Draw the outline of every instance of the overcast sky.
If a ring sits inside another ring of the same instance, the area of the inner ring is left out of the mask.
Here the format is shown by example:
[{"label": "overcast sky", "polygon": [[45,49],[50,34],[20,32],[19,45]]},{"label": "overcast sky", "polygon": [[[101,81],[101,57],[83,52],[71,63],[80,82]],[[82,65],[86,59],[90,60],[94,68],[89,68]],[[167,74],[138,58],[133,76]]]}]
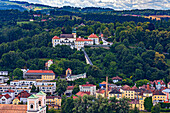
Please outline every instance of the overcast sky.
[{"label": "overcast sky", "polygon": [[19,1],[25,1],[33,3],[39,3],[47,5],[59,7],[66,6],[83,7],[98,7],[111,8],[119,10],[130,9],[170,9],[170,0],[16,0]]}]

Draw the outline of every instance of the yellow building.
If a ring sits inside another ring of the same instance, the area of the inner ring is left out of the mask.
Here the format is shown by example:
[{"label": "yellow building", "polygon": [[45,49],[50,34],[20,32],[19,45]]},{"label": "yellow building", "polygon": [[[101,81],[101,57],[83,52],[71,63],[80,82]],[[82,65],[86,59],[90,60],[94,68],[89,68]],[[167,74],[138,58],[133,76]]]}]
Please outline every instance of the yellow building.
[{"label": "yellow building", "polygon": [[62,100],[60,96],[48,96],[47,95],[46,100],[47,105],[52,105],[56,106],[56,105],[60,107],[61,106],[61,102]]},{"label": "yellow building", "polygon": [[114,97],[118,100],[122,98],[122,94],[119,90],[115,89],[113,89],[109,92],[108,96],[109,98]]},{"label": "yellow building", "polygon": [[99,96],[99,95],[103,97],[105,97],[105,90],[99,89],[100,90],[96,91],[96,98],[100,97]]},{"label": "yellow building", "polygon": [[120,90],[121,94],[122,92],[122,97],[123,97],[131,99],[135,99],[135,92],[130,86],[126,85],[124,85]]},{"label": "yellow building", "polygon": [[46,81],[54,80],[55,79],[55,75],[53,71],[51,70],[28,70],[25,75],[24,78],[28,80],[48,80]]},{"label": "yellow building", "polygon": [[138,109],[143,111],[144,109],[145,111],[144,105],[144,101],[146,97],[143,97],[141,94],[139,97],[139,104]]},{"label": "yellow building", "polygon": [[159,102],[163,102],[166,101],[166,95],[161,92],[162,91],[156,90],[153,92],[152,100],[153,104],[155,104]]},{"label": "yellow building", "polygon": [[13,105],[18,105],[20,103],[20,99],[17,97],[13,100],[12,104],[13,102]]}]

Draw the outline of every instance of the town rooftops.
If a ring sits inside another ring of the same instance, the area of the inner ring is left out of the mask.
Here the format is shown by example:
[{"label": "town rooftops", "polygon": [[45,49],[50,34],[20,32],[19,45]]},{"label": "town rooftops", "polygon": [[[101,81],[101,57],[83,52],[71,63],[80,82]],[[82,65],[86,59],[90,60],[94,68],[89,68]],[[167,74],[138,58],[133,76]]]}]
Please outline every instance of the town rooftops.
[{"label": "town rooftops", "polygon": [[59,37],[55,36],[51,39],[61,39]]},{"label": "town rooftops", "polygon": [[166,95],[163,93],[161,93],[163,92],[159,90],[155,90],[153,93],[153,95]]},{"label": "town rooftops", "polygon": [[100,90],[96,91],[96,93],[104,94],[105,92],[106,91],[102,89],[98,89]]},{"label": "town rooftops", "polygon": [[86,95],[90,95],[90,92],[83,92],[79,91],[79,92],[75,94],[78,96],[84,97],[82,96]]},{"label": "town rooftops", "polygon": [[54,74],[55,73],[51,70],[28,70],[27,73],[50,73]]},{"label": "town rooftops", "polygon": [[130,89],[134,90],[139,89],[135,86],[134,86]]},{"label": "town rooftops", "polygon": [[4,92],[11,92],[12,93],[16,91],[9,89],[6,91]]},{"label": "town rooftops", "polygon": [[90,39],[78,38],[77,37],[76,41],[94,41]]},{"label": "town rooftops", "polygon": [[74,88],[74,86],[67,86],[67,90],[73,90]]},{"label": "town rooftops", "polygon": [[6,95],[0,95],[0,98],[5,97],[7,99],[11,98],[12,97],[8,94],[4,94]]},{"label": "town rooftops", "polygon": [[115,88],[113,89],[108,93],[111,94],[122,94],[118,89]]},{"label": "town rooftops", "polygon": [[80,85],[83,87],[93,87],[97,85],[89,84],[88,82],[84,85]]},{"label": "town rooftops", "polygon": [[162,80],[154,80],[152,83],[152,81],[149,83],[154,84],[155,83],[157,85],[165,85],[164,81]]},{"label": "town rooftops", "polygon": [[123,79],[117,76],[115,77],[113,77],[112,80],[121,80]]},{"label": "town rooftops", "polygon": [[104,81],[99,84],[106,84],[106,82]]},{"label": "town rooftops", "polygon": [[20,98],[28,98],[31,94],[26,91],[23,91],[19,93],[18,96]]},{"label": "town rooftops", "polygon": [[92,34],[87,38],[99,38],[96,34],[92,33],[94,34]]},{"label": "town rooftops", "polygon": [[27,113],[27,105],[20,105],[6,104],[0,104],[0,113]]},{"label": "town rooftops", "polygon": [[74,38],[73,34],[60,34],[59,38]]}]

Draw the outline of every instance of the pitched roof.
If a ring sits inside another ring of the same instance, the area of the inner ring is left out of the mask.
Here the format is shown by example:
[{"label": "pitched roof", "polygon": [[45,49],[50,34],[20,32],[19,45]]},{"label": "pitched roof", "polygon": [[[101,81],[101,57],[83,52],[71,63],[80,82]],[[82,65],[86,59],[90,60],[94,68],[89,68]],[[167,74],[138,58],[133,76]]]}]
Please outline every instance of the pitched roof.
[{"label": "pitched roof", "polygon": [[17,97],[22,98],[28,98],[31,94],[26,91],[23,91],[19,93]]},{"label": "pitched roof", "polygon": [[112,78],[114,80],[121,80],[123,79],[117,76]]},{"label": "pitched roof", "polygon": [[154,80],[152,83],[152,81],[149,83],[154,84],[155,82],[156,85],[160,84],[161,85],[165,85],[164,81],[162,80]]},{"label": "pitched roof", "polygon": [[82,87],[92,87],[97,85],[89,84],[84,84],[86,85],[82,85]]},{"label": "pitched roof", "polygon": [[76,41],[94,41],[90,39],[78,38],[77,37]]},{"label": "pitched roof", "polygon": [[122,94],[118,89],[115,88],[113,89],[108,93],[111,94]]},{"label": "pitched roof", "polygon": [[74,38],[73,35],[74,34],[60,34],[59,38]]},{"label": "pitched roof", "polygon": [[73,71],[69,68],[67,70]]},{"label": "pitched roof", "polygon": [[136,90],[134,89],[139,89],[135,86],[134,85],[131,89]]},{"label": "pitched roof", "polygon": [[33,94],[29,97],[27,98],[30,99],[36,99],[40,97],[38,97],[34,94]]},{"label": "pitched roof", "polygon": [[92,34],[87,38],[99,38],[96,34],[92,33],[94,34]]},{"label": "pitched roof", "polygon": [[8,90],[4,92],[16,92],[14,90],[8,89]]},{"label": "pitched roof", "polygon": [[0,95],[0,98],[5,97],[6,99],[13,98],[8,94],[4,94],[6,95]]},{"label": "pitched roof", "polygon": [[51,70],[28,70],[27,73],[55,73]]},{"label": "pitched roof", "polygon": [[163,93],[161,93],[163,92],[159,90],[155,90],[153,93],[153,95],[166,95]]},{"label": "pitched roof", "polygon": [[98,89],[100,90],[96,91],[96,93],[104,94],[105,92],[106,91],[102,89]]},{"label": "pitched roof", "polygon": [[47,94],[42,91],[39,92],[35,95],[45,95]]},{"label": "pitched roof", "polygon": [[0,113],[27,113],[27,105],[20,105],[6,104],[0,104]]},{"label": "pitched roof", "polygon": [[82,96],[86,95],[90,95],[90,92],[83,92],[79,91],[79,92],[75,94],[78,96],[84,97]]},{"label": "pitched roof", "polygon": [[51,39],[61,39],[59,37],[55,36]]},{"label": "pitched roof", "polygon": [[74,86],[67,86],[67,90],[73,90],[74,88]]},{"label": "pitched roof", "polygon": [[106,84],[106,82],[104,81],[101,83],[99,84]]},{"label": "pitched roof", "polygon": [[130,86],[126,85],[125,85],[120,89],[126,90],[130,90],[131,89]]}]

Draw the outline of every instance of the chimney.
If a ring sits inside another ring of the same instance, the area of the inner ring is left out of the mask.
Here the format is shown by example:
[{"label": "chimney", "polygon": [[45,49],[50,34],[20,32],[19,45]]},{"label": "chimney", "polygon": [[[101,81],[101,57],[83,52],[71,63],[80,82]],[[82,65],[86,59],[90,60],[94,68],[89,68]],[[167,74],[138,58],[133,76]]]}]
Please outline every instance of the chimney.
[{"label": "chimney", "polygon": [[106,97],[108,97],[108,76],[106,76]]},{"label": "chimney", "polygon": [[149,83],[147,83],[147,90],[151,89],[150,88]]}]

